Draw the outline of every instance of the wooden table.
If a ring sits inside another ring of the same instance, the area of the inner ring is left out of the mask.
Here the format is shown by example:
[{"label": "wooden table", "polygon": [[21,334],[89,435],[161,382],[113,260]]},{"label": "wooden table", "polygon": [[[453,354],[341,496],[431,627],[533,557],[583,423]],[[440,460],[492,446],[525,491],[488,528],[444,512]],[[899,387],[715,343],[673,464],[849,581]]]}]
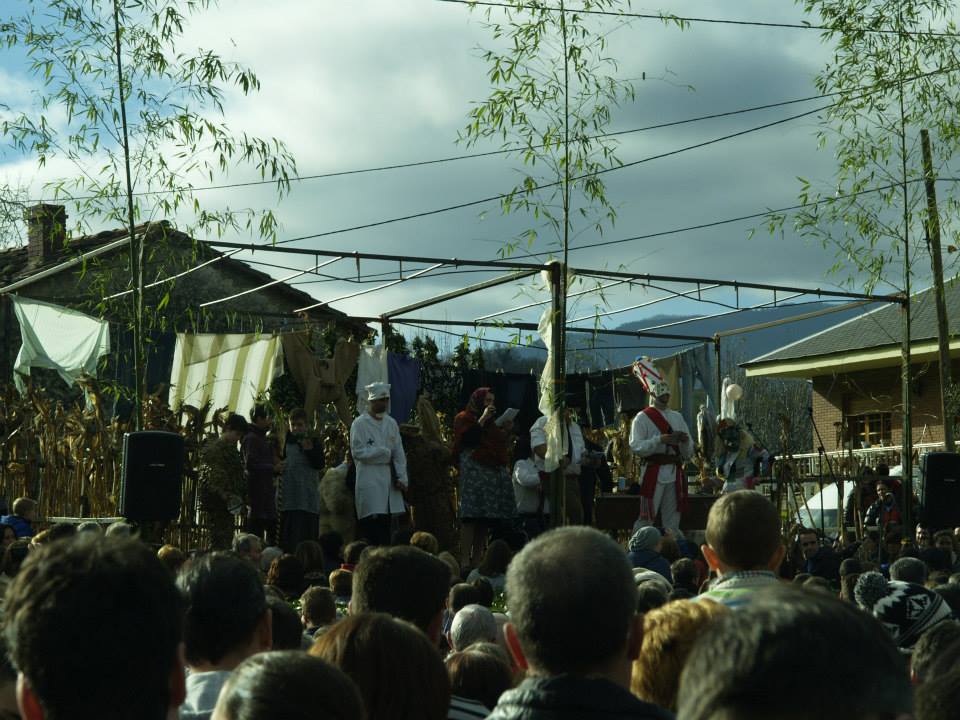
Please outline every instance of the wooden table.
[{"label": "wooden table", "polygon": [[[596,499],[594,512],[595,524],[598,529],[614,531],[631,530],[640,512],[640,496],[620,493],[599,495]],[[680,528],[685,532],[692,530],[705,530],[708,511],[718,497],[710,495],[691,495],[688,499],[688,509],[681,517]]]}]

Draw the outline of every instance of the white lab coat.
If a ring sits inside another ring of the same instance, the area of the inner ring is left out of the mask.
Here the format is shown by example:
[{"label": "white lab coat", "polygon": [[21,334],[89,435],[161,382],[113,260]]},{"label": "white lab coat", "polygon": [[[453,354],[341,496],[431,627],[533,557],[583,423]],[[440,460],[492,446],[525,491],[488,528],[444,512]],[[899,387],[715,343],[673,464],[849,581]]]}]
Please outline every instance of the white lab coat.
[{"label": "white lab coat", "polygon": [[[661,432],[644,412],[639,412],[635,417],[631,426],[629,442],[631,448],[640,458],[641,463],[644,457],[656,454],[664,454],[668,452],[667,446],[660,441]],[[680,454],[684,460],[690,459],[694,451],[694,444],[688,428],[681,414],[668,408],[660,411],[674,432],[685,432],[688,436],[687,441],[679,445]],[[658,483],[665,484],[673,484],[676,480],[676,465],[661,465],[658,474]],[[644,471],[642,469],[639,477],[642,483]]]},{"label": "white lab coat", "polygon": [[378,420],[365,411],[353,421],[350,432],[351,453],[356,467],[356,482],[355,495],[357,518],[380,514],[402,514],[407,509],[401,492],[392,485],[390,465],[392,460],[397,472],[399,481],[404,487],[408,486],[406,459],[397,423],[389,414]]}]

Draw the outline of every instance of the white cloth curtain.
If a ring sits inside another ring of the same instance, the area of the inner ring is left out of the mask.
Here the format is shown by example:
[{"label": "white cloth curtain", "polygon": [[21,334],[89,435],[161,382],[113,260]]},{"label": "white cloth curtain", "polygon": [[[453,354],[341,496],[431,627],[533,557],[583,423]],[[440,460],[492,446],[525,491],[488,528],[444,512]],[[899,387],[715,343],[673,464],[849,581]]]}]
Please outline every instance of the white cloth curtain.
[{"label": "white cloth curtain", "polygon": [[551,472],[556,469],[565,453],[565,437],[563,431],[563,425],[559,420],[558,414],[555,410],[554,399],[553,371],[555,360],[552,353],[553,313],[551,308],[547,308],[541,316],[538,327],[538,332],[548,351],[548,355],[539,384],[539,408],[542,414],[548,418],[545,428],[546,442],[547,448],[543,463],[545,472]]},{"label": "white cloth curtain", "polygon": [[95,376],[99,359],[110,352],[109,324],[105,321],[56,305],[20,297],[12,297],[14,311],[20,325],[22,344],[14,364],[14,385],[22,395],[25,391],[25,379],[29,377],[31,367],[54,369],[68,385],[73,385],[82,375]]},{"label": "white cloth curtain", "polygon": [[169,394],[169,403],[172,408],[177,408],[181,402],[201,408],[209,399],[214,410],[225,407],[247,418],[255,404],[257,396],[266,391],[275,377],[283,372],[281,337],[256,334],[178,334],[174,355]]}]

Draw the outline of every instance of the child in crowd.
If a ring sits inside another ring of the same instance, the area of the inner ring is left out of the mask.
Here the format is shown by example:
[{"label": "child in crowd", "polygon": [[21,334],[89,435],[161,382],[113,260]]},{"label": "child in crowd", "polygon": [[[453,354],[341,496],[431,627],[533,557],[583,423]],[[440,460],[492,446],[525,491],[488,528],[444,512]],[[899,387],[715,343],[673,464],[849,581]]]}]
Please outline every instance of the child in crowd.
[{"label": "child in crowd", "polygon": [[29,497],[19,497],[14,502],[12,508],[12,514],[0,517],[0,522],[13,527],[17,538],[30,537],[34,536],[34,530],[31,524],[36,521],[37,502]]}]

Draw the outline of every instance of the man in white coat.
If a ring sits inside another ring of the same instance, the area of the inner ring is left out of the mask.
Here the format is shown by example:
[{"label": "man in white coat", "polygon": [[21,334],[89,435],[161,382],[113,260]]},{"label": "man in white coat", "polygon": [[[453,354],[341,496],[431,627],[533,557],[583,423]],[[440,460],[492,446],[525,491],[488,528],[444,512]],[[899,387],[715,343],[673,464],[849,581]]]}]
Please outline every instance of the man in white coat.
[{"label": "man in white coat", "polygon": [[366,386],[368,410],[355,419],[350,429],[350,448],[356,471],[355,499],[358,522],[358,535],[374,545],[389,545],[392,516],[406,513],[406,507],[403,494],[408,485],[406,460],[397,422],[387,412],[390,394],[390,384],[375,382]]},{"label": "man in white coat", "polygon": [[632,423],[629,444],[641,463],[639,476],[642,504],[636,527],[652,524],[659,510],[662,527],[671,529],[678,533],[681,514],[685,507],[687,496],[687,484],[683,469],[683,463],[693,456],[694,445],[687,426],[681,414],[667,408],[671,393],[668,385],[659,380],[649,382],[649,388],[652,404],[637,414]]}]

